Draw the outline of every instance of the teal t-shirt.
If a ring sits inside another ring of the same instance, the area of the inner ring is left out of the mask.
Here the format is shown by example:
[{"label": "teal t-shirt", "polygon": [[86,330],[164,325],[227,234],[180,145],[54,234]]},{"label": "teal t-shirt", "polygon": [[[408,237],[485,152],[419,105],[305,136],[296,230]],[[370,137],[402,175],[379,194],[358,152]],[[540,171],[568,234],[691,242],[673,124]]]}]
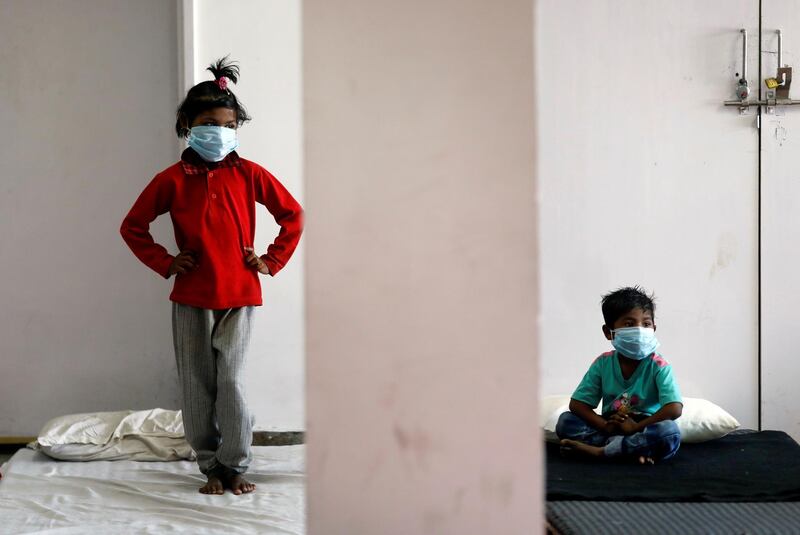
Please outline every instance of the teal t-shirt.
[{"label": "teal t-shirt", "polygon": [[624,405],[628,405],[631,414],[652,415],[664,405],[673,402],[683,402],[670,365],[660,354],[654,353],[642,361],[628,380],[623,378],[616,350],[600,355],[592,364],[571,397],[595,408],[602,398],[602,415],[617,412]]}]

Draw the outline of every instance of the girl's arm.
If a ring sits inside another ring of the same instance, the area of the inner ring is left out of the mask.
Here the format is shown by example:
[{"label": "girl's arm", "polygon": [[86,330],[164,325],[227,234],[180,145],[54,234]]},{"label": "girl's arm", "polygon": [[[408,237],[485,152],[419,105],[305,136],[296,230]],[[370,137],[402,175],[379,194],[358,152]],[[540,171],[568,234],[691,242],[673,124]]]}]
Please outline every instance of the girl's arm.
[{"label": "girl's arm", "polygon": [[171,197],[170,189],[164,180],[159,180],[159,176],[156,176],[143,191],[123,221],[120,230],[121,235],[134,254],[138,258],[146,265],[167,279],[171,275],[170,271],[174,258],[164,247],[156,243],[149,231],[150,223],[160,215],[168,211]]},{"label": "girl's arm", "polygon": [[279,234],[268,248],[266,254],[262,256],[270,275],[275,276],[286,264],[296,248],[303,230],[303,211],[300,205],[277,179],[265,169],[255,166],[255,180],[256,201],[266,206],[280,228]]}]

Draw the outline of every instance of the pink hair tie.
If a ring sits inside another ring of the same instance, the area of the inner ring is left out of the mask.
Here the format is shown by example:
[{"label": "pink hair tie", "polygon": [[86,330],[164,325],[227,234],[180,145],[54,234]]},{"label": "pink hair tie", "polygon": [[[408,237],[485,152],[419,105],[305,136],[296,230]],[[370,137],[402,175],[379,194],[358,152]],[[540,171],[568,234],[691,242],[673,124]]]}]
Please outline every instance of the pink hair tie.
[{"label": "pink hair tie", "polygon": [[227,91],[228,82],[228,78],[224,76],[222,76],[216,80],[216,83],[220,89],[220,90],[225,91]]}]

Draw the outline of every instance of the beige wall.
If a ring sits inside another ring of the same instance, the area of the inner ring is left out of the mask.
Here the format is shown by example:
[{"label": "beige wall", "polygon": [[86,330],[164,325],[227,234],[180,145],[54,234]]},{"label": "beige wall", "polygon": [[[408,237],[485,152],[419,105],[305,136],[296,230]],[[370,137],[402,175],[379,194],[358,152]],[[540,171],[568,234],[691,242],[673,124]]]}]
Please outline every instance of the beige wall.
[{"label": "beige wall", "polygon": [[537,422],[538,366],[536,327],[538,304],[534,147],[532,2],[524,0],[497,3],[475,0],[443,1],[309,0],[304,3],[304,90],[305,96],[307,235],[307,399],[309,518],[311,535],[541,533],[541,455]]},{"label": "beige wall", "polygon": [[[70,413],[160,407],[177,408],[179,401],[170,327],[169,283],[139,262],[120,238],[119,224],[146,184],[158,172],[175,162],[178,142],[173,130],[177,88],[176,11],[173,1],[86,0],[67,2],[4,0],[0,4],[0,122],[5,130],[0,145],[0,301],[3,307],[0,354],[0,436],[33,436],[52,417]],[[154,235],[174,243],[169,218],[161,218],[154,226]]]}]

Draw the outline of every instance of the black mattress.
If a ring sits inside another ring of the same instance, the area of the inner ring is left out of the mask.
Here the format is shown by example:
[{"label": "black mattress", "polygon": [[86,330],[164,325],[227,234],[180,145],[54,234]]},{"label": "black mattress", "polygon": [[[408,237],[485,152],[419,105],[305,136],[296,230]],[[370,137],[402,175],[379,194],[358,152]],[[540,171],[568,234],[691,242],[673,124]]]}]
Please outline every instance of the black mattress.
[{"label": "black mattress", "polygon": [[767,502],[800,501],[800,446],[783,431],[763,431],[755,433],[731,435],[715,440],[698,444],[682,444],[676,457],[655,465],[639,465],[628,462],[600,462],[592,460],[564,458],[560,455],[558,444],[547,443],[547,501],[575,500],[641,502]]}]

